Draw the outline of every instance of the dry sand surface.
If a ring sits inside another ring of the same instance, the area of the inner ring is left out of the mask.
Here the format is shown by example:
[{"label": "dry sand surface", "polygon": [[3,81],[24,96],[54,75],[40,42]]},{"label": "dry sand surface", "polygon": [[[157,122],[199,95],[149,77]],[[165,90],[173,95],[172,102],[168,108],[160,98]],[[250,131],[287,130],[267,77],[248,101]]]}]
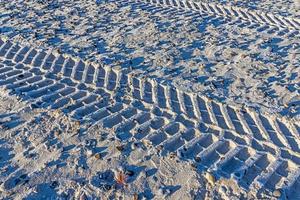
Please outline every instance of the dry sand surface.
[{"label": "dry sand surface", "polygon": [[[1,156],[1,182],[0,195],[1,199],[138,199],[200,199],[211,198],[218,199],[229,196],[238,198],[254,197],[254,194],[242,192],[234,180],[221,179],[216,182],[206,178],[205,173],[198,172],[195,164],[182,162],[174,156],[161,157],[159,149],[150,149],[145,142],[133,141],[122,143],[112,131],[96,126],[87,127],[65,115],[59,110],[32,109],[28,104],[21,102],[18,97],[9,95],[6,90],[0,90],[1,114],[5,112],[6,116],[1,115],[1,130],[0,150]],[[126,175],[124,185],[122,182],[118,183],[114,178],[120,174]],[[8,130],[4,127],[13,128]],[[86,129],[85,131],[79,129]]]},{"label": "dry sand surface", "polygon": [[300,24],[299,1],[216,1],[152,0],[42,1],[0,1],[0,199],[220,199],[300,199]]},{"label": "dry sand surface", "polygon": [[300,1],[298,0],[246,0],[235,0],[231,1],[227,0],[204,0],[201,2],[208,2],[217,3],[221,4],[226,5],[241,7],[251,10],[256,10],[266,12],[266,13],[279,14],[282,16],[291,16],[296,18],[300,18]]},{"label": "dry sand surface", "polygon": [[[1,8],[1,32],[13,40],[44,49],[58,49],[63,53],[74,55],[86,60],[101,62],[112,67],[133,68],[138,74],[157,78],[187,90],[199,93],[232,105],[248,105],[262,111],[266,111],[299,118],[300,108],[298,103],[300,99],[299,93],[300,89],[299,81],[300,39],[299,29],[300,21],[296,28],[288,24],[282,24],[286,27],[279,30],[280,25],[268,26],[268,24],[253,23],[231,16],[223,17],[204,12],[200,13],[162,7],[155,7],[146,3],[130,1],[110,1],[96,5],[95,1],[81,1],[77,2],[67,1],[60,1],[53,3],[41,3],[29,1],[22,2],[12,1],[12,3],[6,3]],[[257,17],[258,21],[263,21]]]}]

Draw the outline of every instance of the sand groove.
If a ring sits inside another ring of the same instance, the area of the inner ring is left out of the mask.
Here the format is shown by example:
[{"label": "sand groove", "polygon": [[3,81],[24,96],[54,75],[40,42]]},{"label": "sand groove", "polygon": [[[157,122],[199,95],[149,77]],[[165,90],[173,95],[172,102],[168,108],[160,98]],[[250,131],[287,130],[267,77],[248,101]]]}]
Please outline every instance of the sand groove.
[{"label": "sand groove", "polygon": [[202,13],[206,13],[220,16],[224,16],[230,18],[238,18],[247,21],[262,24],[274,26],[280,28],[284,28],[296,30],[300,30],[300,20],[296,18],[280,16],[281,15],[274,15],[270,13],[264,13],[261,11],[251,11],[247,9],[233,6],[228,6],[220,5],[212,3],[198,2],[190,0],[136,0],[136,2],[143,2],[148,3],[159,6],[167,7],[171,7],[189,10],[196,11]]},{"label": "sand groove", "polygon": [[125,141],[132,139],[138,141],[143,141],[150,146],[161,150],[162,155],[177,154],[180,160],[197,161],[197,167],[201,170],[210,171],[217,177],[234,177],[244,189],[253,188],[258,191],[279,189],[289,194],[299,189],[300,142],[297,122],[271,115],[258,113],[248,108],[240,109],[225,105],[202,96],[181,91],[176,88],[145,77],[138,77],[134,73],[110,68],[92,63],[88,63],[78,59],[52,52],[46,52],[20,46],[9,41],[0,40],[0,85],[23,98],[31,102],[33,107],[41,107],[59,109],[84,123],[98,124],[114,132],[120,140]]}]

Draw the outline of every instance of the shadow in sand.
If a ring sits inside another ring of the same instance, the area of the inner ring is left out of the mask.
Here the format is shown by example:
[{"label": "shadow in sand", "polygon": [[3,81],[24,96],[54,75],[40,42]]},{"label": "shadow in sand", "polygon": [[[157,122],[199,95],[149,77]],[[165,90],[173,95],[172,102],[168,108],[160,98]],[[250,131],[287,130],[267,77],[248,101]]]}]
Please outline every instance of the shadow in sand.
[{"label": "shadow in sand", "polygon": [[[32,193],[25,198],[27,200],[32,200],[45,199],[49,200],[62,199],[67,199],[71,197],[72,191],[67,191],[69,192],[65,195],[58,195],[56,191],[55,192],[55,187],[53,187],[57,184],[43,183],[36,186],[36,192],[34,193]],[[73,195],[75,192],[76,191],[73,191]]]},{"label": "shadow in sand", "polygon": [[12,165],[11,166],[11,161],[14,157],[15,155],[13,153],[13,149],[11,148],[6,147],[7,143],[6,144],[6,140],[2,139],[0,139],[0,162],[1,176],[8,176],[16,170],[16,167]]}]

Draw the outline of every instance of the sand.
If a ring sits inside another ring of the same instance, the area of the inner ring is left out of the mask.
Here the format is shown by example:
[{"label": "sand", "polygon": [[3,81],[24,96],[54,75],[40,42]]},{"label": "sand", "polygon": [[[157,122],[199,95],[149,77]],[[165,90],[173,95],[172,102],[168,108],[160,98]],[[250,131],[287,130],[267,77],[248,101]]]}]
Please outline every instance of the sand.
[{"label": "sand", "polygon": [[227,199],[278,199],[299,199],[300,123],[299,69],[300,51],[298,2],[264,1],[251,2],[243,1],[230,2],[208,1],[203,2],[181,1],[120,1],[56,1],[52,2],[38,1],[25,1],[1,2],[0,14],[0,133],[0,197],[10,199]]},{"label": "sand", "polygon": [[[2,33],[11,39],[40,48],[50,49],[55,48],[62,52],[87,60],[98,61],[112,67],[131,68],[142,76],[147,75],[173,84],[185,90],[204,94],[207,96],[232,105],[247,105],[264,112],[279,113],[284,116],[299,118],[299,105],[295,102],[299,101],[299,31],[300,23],[295,31],[292,26],[288,24],[270,26],[266,23],[250,23],[246,20],[230,16],[223,17],[211,15],[205,12],[199,14],[186,11],[166,8],[154,7],[148,4],[131,1],[122,1],[102,3],[97,5],[92,1],[74,5],[68,1],[59,1],[52,4],[26,2],[18,3],[7,3],[2,8]],[[38,21],[33,20],[38,17]]]},{"label": "sand", "polygon": [[[172,156],[162,157],[158,149],[151,149],[145,143],[139,142],[122,143],[115,135],[115,133],[96,125],[90,127],[85,131],[80,131],[80,123],[63,114],[60,110],[38,109],[32,109],[29,104],[22,102],[15,96],[9,95],[6,90],[1,90],[0,105],[10,105],[1,108],[1,113],[8,114],[5,116],[1,114],[1,131],[0,150],[1,156],[0,197],[6,199],[141,199],[199,199],[212,198],[217,199],[231,196],[237,199],[255,196],[242,191],[234,180],[221,179],[211,182],[211,178],[206,178],[205,173],[198,171],[196,165],[182,162],[177,158]],[[118,183],[115,178],[120,172],[127,176],[124,183]]]},{"label": "sand", "polygon": [[299,11],[300,5],[300,1],[298,0],[287,0],[289,1],[281,0],[267,0],[269,1],[255,0],[257,1],[246,0],[240,1],[242,0],[228,1],[224,0],[220,1],[210,0],[206,0],[201,2],[218,3],[223,5],[227,5],[244,8],[251,10],[258,10],[267,13],[277,14],[283,16],[290,16],[295,18],[299,18],[300,16],[300,9]]}]

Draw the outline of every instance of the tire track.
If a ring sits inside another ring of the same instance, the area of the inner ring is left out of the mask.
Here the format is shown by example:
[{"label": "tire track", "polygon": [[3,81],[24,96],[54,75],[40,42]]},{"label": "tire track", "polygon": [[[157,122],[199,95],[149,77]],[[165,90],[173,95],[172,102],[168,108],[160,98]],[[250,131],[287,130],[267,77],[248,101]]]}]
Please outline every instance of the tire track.
[{"label": "tire track", "polygon": [[115,131],[117,137],[123,141],[136,140],[160,151],[162,155],[176,155],[182,160],[195,162],[199,170],[208,171],[218,177],[235,178],[244,189],[254,188],[259,193],[265,190],[273,191],[278,189],[282,191],[282,195],[292,195],[294,190],[299,189],[300,144],[298,122],[271,115],[258,113],[248,108],[240,109],[220,103],[203,96],[178,90],[170,85],[163,84],[153,79],[137,76],[132,72],[116,69],[112,69],[98,64],[85,62],[76,58],[50,51],[40,51],[27,47],[17,45],[9,41],[0,40],[0,85],[32,103],[32,107],[41,107],[61,110],[74,118],[83,122],[100,125],[104,128]]},{"label": "tire track", "polygon": [[259,11],[251,11],[247,9],[233,6],[228,6],[220,5],[212,3],[197,2],[190,0],[135,0],[136,3],[142,2],[151,4],[157,6],[175,8],[188,10],[220,16],[231,18],[238,18],[242,20],[260,24],[274,26],[280,28],[284,28],[294,30],[300,30],[300,19],[290,17],[286,17],[278,15],[274,15],[270,13],[266,13]]}]

